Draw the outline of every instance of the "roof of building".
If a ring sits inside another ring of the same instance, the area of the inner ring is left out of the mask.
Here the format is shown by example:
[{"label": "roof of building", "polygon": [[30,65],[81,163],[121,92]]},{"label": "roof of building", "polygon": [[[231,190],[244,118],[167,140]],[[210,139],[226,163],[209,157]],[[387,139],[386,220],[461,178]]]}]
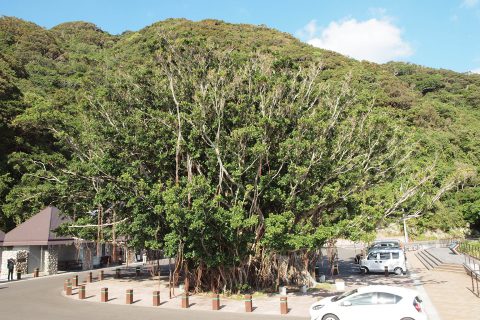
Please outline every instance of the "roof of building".
[{"label": "roof of building", "polygon": [[63,223],[71,220],[67,217],[62,216],[58,208],[50,206],[45,208],[35,215],[6,234],[3,242],[3,246],[41,245],[69,244],[73,243],[73,238],[58,236],[53,231]]}]

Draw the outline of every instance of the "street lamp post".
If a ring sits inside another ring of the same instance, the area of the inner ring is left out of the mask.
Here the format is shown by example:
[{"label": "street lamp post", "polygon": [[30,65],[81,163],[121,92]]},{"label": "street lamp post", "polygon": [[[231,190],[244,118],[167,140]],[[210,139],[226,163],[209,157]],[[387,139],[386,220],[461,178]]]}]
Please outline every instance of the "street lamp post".
[{"label": "street lamp post", "polygon": [[403,222],[404,234],[405,245],[409,244],[408,243],[408,235],[407,231],[406,220],[408,220],[405,216],[402,218]]}]

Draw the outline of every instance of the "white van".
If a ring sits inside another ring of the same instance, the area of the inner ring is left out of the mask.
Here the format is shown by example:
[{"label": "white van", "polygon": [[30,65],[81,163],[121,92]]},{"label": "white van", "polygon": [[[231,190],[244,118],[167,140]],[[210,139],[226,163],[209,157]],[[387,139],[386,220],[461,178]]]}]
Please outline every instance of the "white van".
[{"label": "white van", "polygon": [[[372,251],[374,250],[383,249],[397,249],[401,248],[401,243],[399,240],[393,239],[384,239],[382,240],[377,240],[372,243],[366,250],[367,254]],[[364,255],[364,253],[361,253],[356,255],[354,260],[356,264],[360,264],[360,262]]]},{"label": "white van", "polygon": [[403,250],[398,248],[393,248],[391,249],[376,249],[372,250],[368,253],[367,257],[362,259],[360,263],[360,267],[365,273],[372,272],[385,272],[385,267],[388,267],[388,272],[393,272],[398,275],[403,274],[407,271],[405,255]]}]

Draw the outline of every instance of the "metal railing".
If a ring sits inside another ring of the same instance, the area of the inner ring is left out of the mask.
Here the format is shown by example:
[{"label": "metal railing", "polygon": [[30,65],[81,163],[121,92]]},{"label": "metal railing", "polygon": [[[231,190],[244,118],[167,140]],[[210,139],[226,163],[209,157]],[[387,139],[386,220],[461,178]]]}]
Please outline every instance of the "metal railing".
[{"label": "metal railing", "polygon": [[408,251],[412,251],[423,250],[433,248],[443,248],[448,247],[454,243],[457,243],[461,240],[452,238],[450,239],[443,239],[431,241],[419,241],[411,242],[405,245],[405,250]]},{"label": "metal railing", "polygon": [[468,275],[471,277],[471,283],[472,287],[471,291],[478,297],[480,297],[479,283],[480,273],[480,261],[471,256],[467,254],[464,254],[465,260],[464,266]]},{"label": "metal railing", "polygon": [[[464,254],[474,258],[480,260],[480,242],[477,240],[467,240],[461,242],[458,247],[458,251],[462,252]],[[477,244],[472,244],[475,243]]]}]

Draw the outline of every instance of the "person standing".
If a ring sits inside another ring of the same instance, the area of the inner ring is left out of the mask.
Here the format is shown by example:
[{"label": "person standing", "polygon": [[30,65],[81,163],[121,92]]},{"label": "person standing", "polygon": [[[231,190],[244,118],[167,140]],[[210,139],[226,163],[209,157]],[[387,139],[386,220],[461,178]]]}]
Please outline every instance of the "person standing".
[{"label": "person standing", "polygon": [[13,275],[15,263],[15,260],[12,258],[11,258],[7,260],[8,277],[8,281],[12,280],[13,282]]}]

